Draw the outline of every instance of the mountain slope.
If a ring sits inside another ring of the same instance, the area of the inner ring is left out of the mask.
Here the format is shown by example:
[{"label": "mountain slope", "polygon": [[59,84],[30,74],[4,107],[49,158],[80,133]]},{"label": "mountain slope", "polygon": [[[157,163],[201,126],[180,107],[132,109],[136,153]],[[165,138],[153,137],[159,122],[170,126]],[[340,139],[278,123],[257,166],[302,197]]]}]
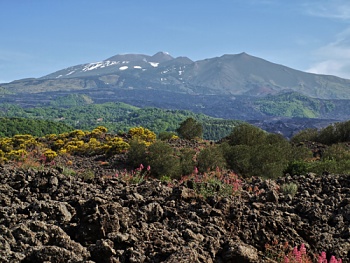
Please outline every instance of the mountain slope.
[{"label": "mountain slope", "polygon": [[334,76],[320,75],[302,72],[243,53],[234,55],[229,55],[196,61],[195,62],[185,57],[174,58],[166,52],[159,52],[152,56],[140,54],[127,54],[113,56],[103,61],[73,66],[53,73],[38,79],[31,79],[21,80],[1,85],[5,92],[36,92],[71,90],[112,88],[117,89],[124,88],[166,90],[179,93],[210,95],[233,95],[264,96],[268,94],[276,94],[282,91],[295,91],[310,97],[326,99],[350,99],[350,80],[339,78]]},{"label": "mountain slope", "polygon": [[350,81],[333,76],[320,75],[302,72],[255,57],[249,55],[245,53],[235,55],[224,55],[220,57],[198,61],[192,64],[187,68],[185,76],[187,76],[187,83],[194,86],[198,86],[209,89],[214,95],[219,92],[223,94],[246,95],[259,96],[269,94],[275,94],[281,91],[292,90],[316,98],[350,98]]},{"label": "mountain slope", "polygon": [[151,56],[140,54],[125,54],[112,56],[103,61],[78,65],[63,69],[40,78],[24,79],[0,85],[0,103],[8,103],[17,104],[23,107],[31,107],[47,105],[58,98],[74,94],[91,98],[90,103],[123,102],[139,107],[155,107],[165,109],[171,109],[190,110],[196,113],[202,113],[213,117],[238,120],[261,120],[282,117],[294,117],[339,120],[350,120],[350,80],[340,78],[333,76],[320,75],[307,73],[276,64],[244,53],[233,55],[225,55],[218,57],[195,61],[185,57],[173,57],[165,52],[159,52]]}]

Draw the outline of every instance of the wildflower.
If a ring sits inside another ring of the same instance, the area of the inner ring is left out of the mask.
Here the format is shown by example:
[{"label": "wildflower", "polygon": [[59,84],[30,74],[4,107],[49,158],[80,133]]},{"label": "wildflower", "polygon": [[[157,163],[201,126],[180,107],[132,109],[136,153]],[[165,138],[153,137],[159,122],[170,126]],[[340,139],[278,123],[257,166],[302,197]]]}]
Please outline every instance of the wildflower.
[{"label": "wildflower", "polygon": [[147,166],[147,171],[150,171],[151,169],[150,165]]},{"label": "wildflower", "polygon": [[198,174],[198,169],[195,165],[194,169],[194,173],[197,174]]},{"label": "wildflower", "polygon": [[290,262],[288,257],[286,255],[284,258],[284,262],[282,263],[289,263]]},{"label": "wildflower", "polygon": [[342,263],[342,259],[337,260],[335,256],[331,256],[330,261],[329,263]]},{"label": "wildflower", "polygon": [[321,252],[321,254],[318,259],[318,263],[327,263],[326,253],[325,252]]},{"label": "wildflower", "polygon": [[118,172],[117,174],[116,172],[115,177],[118,178],[119,176]]},{"label": "wildflower", "polygon": [[140,164],[140,168],[139,166],[140,170],[141,170],[145,169],[144,168],[143,164]]},{"label": "wildflower", "polygon": [[302,262],[301,259],[301,253],[296,246],[295,246],[293,250],[293,255],[297,263],[298,262]]},{"label": "wildflower", "polygon": [[300,251],[301,255],[306,255],[306,248],[304,243],[302,243],[300,247]]}]

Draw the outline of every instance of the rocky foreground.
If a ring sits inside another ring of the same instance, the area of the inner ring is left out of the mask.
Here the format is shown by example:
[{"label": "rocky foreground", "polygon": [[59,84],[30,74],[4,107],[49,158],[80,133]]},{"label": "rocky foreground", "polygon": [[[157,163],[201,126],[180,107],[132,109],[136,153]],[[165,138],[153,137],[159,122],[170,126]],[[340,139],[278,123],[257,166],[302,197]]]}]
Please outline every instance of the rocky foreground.
[{"label": "rocky foreground", "polygon": [[[316,255],[323,251],[338,258],[342,258],[345,263],[350,261],[350,175],[298,176],[288,177],[275,181],[264,181],[258,178],[243,184],[243,188],[239,195],[222,198],[212,197],[205,200],[196,194],[193,190],[180,185],[170,186],[157,180],[145,181],[137,185],[129,185],[117,178],[101,178],[86,183],[82,179],[65,176],[58,170],[53,168],[42,171],[29,170],[25,171],[13,168],[0,167],[0,262],[238,262],[272,262],[265,251],[265,244],[271,244],[275,240],[281,242],[288,241],[291,246],[305,244],[308,252]],[[288,182],[298,183],[298,192],[294,197],[284,194],[279,187]]]}]

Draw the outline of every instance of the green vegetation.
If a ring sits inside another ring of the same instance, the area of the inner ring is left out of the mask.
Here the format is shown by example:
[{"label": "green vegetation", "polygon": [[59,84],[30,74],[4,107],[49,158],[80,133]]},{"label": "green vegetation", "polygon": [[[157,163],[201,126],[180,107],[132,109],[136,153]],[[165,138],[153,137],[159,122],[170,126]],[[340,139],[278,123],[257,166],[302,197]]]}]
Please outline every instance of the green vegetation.
[{"label": "green vegetation", "polygon": [[327,113],[334,109],[335,105],[332,103],[326,101],[322,102],[318,99],[314,99],[296,92],[289,92],[278,95],[270,96],[257,100],[255,103],[261,112],[273,116],[298,117],[315,118],[319,116],[321,112]]},{"label": "green vegetation", "polygon": [[94,103],[93,102],[93,100],[89,97],[86,95],[70,94],[64,97],[59,97],[55,100],[50,102],[51,106],[58,107],[65,107],[80,106],[90,104]]},{"label": "green vegetation", "polygon": [[[185,111],[174,111],[151,108],[143,109],[120,103],[91,104],[88,98],[71,96],[59,103],[65,107],[23,108],[6,104],[1,105],[3,115],[17,115],[23,118],[2,118],[0,125],[0,163],[12,161],[22,162],[26,166],[35,166],[35,157],[39,160],[40,166],[54,161],[64,156],[100,156],[106,160],[117,155],[123,155],[124,165],[130,169],[139,169],[140,164],[150,168],[146,174],[156,178],[180,179],[198,173],[202,175],[225,169],[245,178],[256,176],[266,178],[276,178],[287,173],[291,175],[305,175],[311,172],[319,174],[328,173],[350,173],[350,121],[333,124],[321,130],[307,129],[295,135],[290,141],[277,134],[271,134],[247,123],[214,119],[204,115],[198,115]],[[221,143],[208,142],[200,138],[208,131]],[[74,127],[93,127],[90,129],[70,128],[65,122],[75,122]],[[91,173],[83,176],[85,178],[93,178]],[[139,123],[150,123],[147,128]],[[56,121],[47,121],[46,118],[56,119]],[[156,132],[148,127],[156,127]],[[139,179],[143,179],[144,174],[140,174]],[[225,136],[217,137],[220,133]],[[180,141],[179,137],[186,141]],[[101,124],[106,123],[108,127]],[[108,126],[113,127],[111,131]]]},{"label": "green vegetation", "polygon": [[[88,97],[83,95],[79,96],[75,95],[59,98],[52,102],[51,106],[28,108],[24,108],[10,104],[0,104],[0,116],[9,118],[13,117],[31,119],[48,120],[67,125],[75,129],[90,130],[97,126],[104,126],[112,133],[126,132],[131,128],[141,126],[153,131],[157,134],[164,132],[174,133],[179,126],[179,124],[189,118],[192,118],[202,125],[203,129],[203,138],[213,140],[218,140],[229,134],[233,127],[242,122],[240,121],[217,119],[201,114],[195,114],[189,111],[179,110],[166,110],[155,108],[139,108],[123,103],[116,103],[92,104]],[[6,131],[3,127],[0,132],[3,136],[11,136],[11,134],[1,132]],[[39,136],[44,134],[34,134],[32,135]],[[32,134],[30,129],[27,133]],[[58,133],[55,130],[51,133]],[[19,129],[18,133],[22,133]]]},{"label": "green vegetation", "polygon": [[189,140],[197,138],[202,138],[203,132],[203,128],[202,124],[201,124],[194,119],[192,118],[187,118],[186,120],[181,123],[180,122],[180,127],[176,130],[180,137],[184,139],[188,139]]},{"label": "green vegetation", "polygon": [[290,196],[294,197],[298,190],[298,185],[294,183],[286,183],[288,184],[283,184],[281,187],[281,191],[286,195],[292,195]]},{"label": "green vegetation", "polygon": [[310,161],[300,161],[296,163],[291,163],[286,172],[293,174],[293,173],[298,174],[312,172],[319,174],[326,173],[350,173],[350,149],[349,145],[350,139],[350,120],[345,122],[341,122],[330,125],[320,130],[308,130],[302,131],[295,135],[291,140],[292,143],[302,145],[306,142],[312,142],[312,145],[321,145],[323,150],[318,150],[314,160]]},{"label": "green vegetation", "polygon": [[235,127],[230,135],[227,137],[226,142],[222,145],[224,154],[228,167],[245,177],[258,176],[268,178],[275,178],[282,175],[289,162],[294,159],[303,159],[311,156],[311,151],[297,151],[286,139],[279,135],[273,134],[269,134],[254,126],[247,124],[242,124]]},{"label": "green vegetation", "polygon": [[60,133],[67,132],[73,130],[73,128],[61,122],[48,121],[44,120],[27,119],[21,118],[0,118],[0,137],[11,137],[18,134],[30,134],[34,136],[43,136],[47,134],[56,133]]}]

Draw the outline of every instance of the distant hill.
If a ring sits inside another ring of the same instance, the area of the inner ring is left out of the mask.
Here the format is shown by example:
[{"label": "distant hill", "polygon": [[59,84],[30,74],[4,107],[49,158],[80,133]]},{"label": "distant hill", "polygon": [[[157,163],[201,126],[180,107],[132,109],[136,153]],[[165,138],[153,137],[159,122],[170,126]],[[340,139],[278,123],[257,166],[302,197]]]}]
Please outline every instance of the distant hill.
[{"label": "distant hill", "polygon": [[[219,140],[229,134],[232,130],[241,121],[219,119],[200,114],[196,114],[190,111],[180,110],[167,110],[155,108],[139,108],[123,103],[111,103],[95,104],[87,103],[88,98],[79,96],[69,96],[60,98],[49,106],[28,108],[6,104],[0,105],[0,116],[7,117],[2,119],[0,126],[0,136],[7,136],[19,133],[28,133],[33,135],[40,136],[50,133],[57,133],[59,130],[63,132],[74,129],[91,130],[99,126],[106,126],[111,133],[126,132],[131,128],[141,126],[149,129],[153,131],[157,134],[164,132],[175,132],[181,122],[190,117],[194,118],[203,124],[203,138],[211,140]],[[11,130],[11,134],[7,132]]]},{"label": "distant hill", "polygon": [[49,134],[58,134],[74,130],[73,128],[61,122],[57,122],[53,121],[23,118],[4,118],[0,117],[0,137],[11,137],[18,134],[28,134],[39,137]]}]

